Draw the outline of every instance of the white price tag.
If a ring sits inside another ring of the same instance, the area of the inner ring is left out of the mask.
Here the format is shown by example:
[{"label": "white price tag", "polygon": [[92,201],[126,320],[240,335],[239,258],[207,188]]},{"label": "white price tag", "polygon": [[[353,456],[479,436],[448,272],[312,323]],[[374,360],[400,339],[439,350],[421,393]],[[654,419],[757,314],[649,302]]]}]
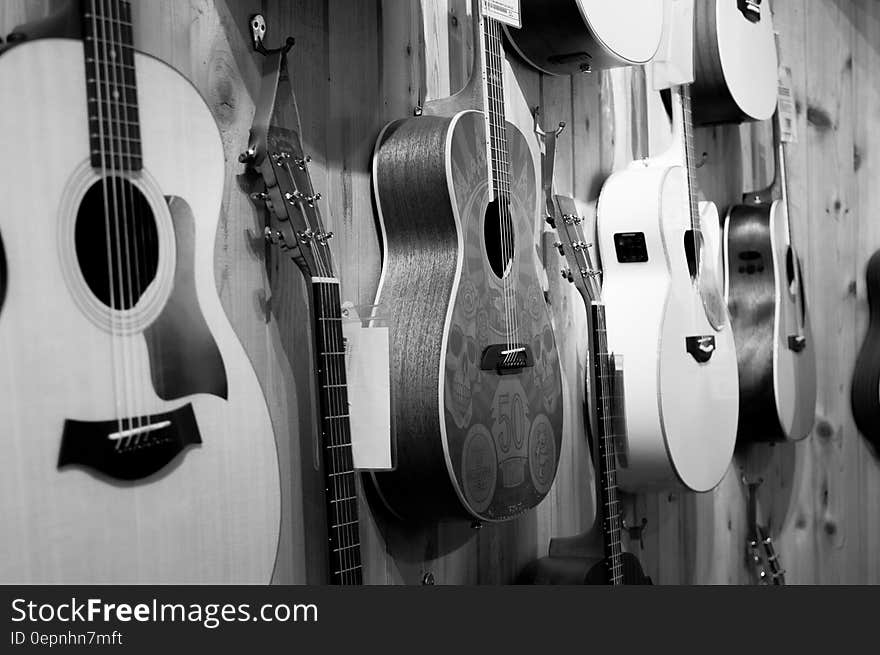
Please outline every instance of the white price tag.
[{"label": "white price tag", "polygon": [[519,0],[482,0],[482,10],[484,16],[489,17],[516,28],[521,28],[520,5]]},{"label": "white price tag", "polygon": [[780,66],[779,73],[777,111],[777,117],[781,142],[796,143],[798,140],[796,126],[796,114],[791,81],[791,69],[787,66]]}]

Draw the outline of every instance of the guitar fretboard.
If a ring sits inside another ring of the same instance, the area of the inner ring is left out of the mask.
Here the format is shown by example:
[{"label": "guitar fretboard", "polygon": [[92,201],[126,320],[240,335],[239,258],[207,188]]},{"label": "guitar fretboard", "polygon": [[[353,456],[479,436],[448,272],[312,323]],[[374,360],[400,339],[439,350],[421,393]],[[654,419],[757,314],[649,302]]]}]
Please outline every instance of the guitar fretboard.
[{"label": "guitar fretboard", "polygon": [[330,573],[333,584],[352,585],[362,584],[362,571],[356,476],[352,455],[344,344],[338,282],[312,282],[315,327],[316,357],[322,455],[327,513]]},{"label": "guitar fretboard", "polygon": [[[695,233],[700,234],[700,220],[699,207],[696,195],[697,184],[695,171],[696,167],[696,160],[694,152],[693,124],[690,92],[688,84],[680,87],[680,91],[682,114],[682,131],[684,143],[687,176],[689,211],[692,229]],[[696,256],[698,261],[700,248],[696,248]]]},{"label": "guitar fretboard", "polygon": [[83,23],[85,69],[87,92],[91,163],[95,169],[136,171],[141,169],[142,159],[130,3],[124,0],[86,0],[84,4]]},{"label": "guitar fretboard", "polygon": [[510,172],[504,103],[503,70],[504,55],[502,45],[500,24],[494,19],[483,17],[484,64],[484,71],[487,100],[486,110],[489,142],[488,148],[493,187],[496,195],[507,199],[510,189]]},{"label": "guitar fretboard", "polygon": [[612,356],[608,353],[604,305],[594,302],[591,306],[592,310],[594,379],[596,383],[598,430],[598,470],[604,552],[611,585],[623,585],[622,545],[620,530],[620,506],[617,490],[617,443],[621,437],[618,428],[623,419],[622,390],[617,382]]}]

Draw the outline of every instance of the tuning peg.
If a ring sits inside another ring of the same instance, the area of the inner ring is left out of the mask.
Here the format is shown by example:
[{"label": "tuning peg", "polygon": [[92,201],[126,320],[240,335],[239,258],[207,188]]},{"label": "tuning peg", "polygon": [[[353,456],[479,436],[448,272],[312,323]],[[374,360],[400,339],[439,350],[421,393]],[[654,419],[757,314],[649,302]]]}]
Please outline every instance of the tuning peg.
[{"label": "tuning peg", "polygon": [[550,216],[549,216],[545,219],[546,223],[552,228],[555,229],[556,227],[556,222],[554,217]]},{"label": "tuning peg", "polygon": [[559,251],[560,255],[564,256],[564,248],[562,243],[558,241],[557,241],[553,243],[553,247],[557,249]]},{"label": "tuning peg", "polygon": [[562,277],[570,282],[573,282],[574,278],[572,273],[570,269],[562,269],[561,272]]},{"label": "tuning peg", "polygon": [[583,251],[593,246],[592,245],[582,241],[577,241],[572,244],[572,249],[576,251]]},{"label": "tuning peg", "polygon": [[256,155],[256,148],[253,146],[249,146],[248,149],[239,154],[238,161],[242,163],[251,163],[254,159]]},{"label": "tuning peg", "polygon": [[282,166],[285,160],[290,158],[290,154],[285,152],[276,152],[271,155],[273,160],[277,166]]},{"label": "tuning peg", "polygon": [[582,222],[583,218],[577,215],[571,214],[564,214],[563,219],[565,223],[570,225],[574,224],[578,224]]},{"label": "tuning peg", "polygon": [[269,198],[268,194],[264,192],[255,192],[250,194],[250,198],[255,201],[262,201],[266,202]]},{"label": "tuning peg", "polygon": [[306,166],[311,160],[311,156],[306,154],[303,158],[299,158],[295,159],[295,163],[297,167],[301,170],[305,170]]},{"label": "tuning peg", "polygon": [[266,242],[274,245],[283,242],[284,240],[283,234],[280,231],[271,229],[270,227],[266,226],[264,229],[264,238]]}]

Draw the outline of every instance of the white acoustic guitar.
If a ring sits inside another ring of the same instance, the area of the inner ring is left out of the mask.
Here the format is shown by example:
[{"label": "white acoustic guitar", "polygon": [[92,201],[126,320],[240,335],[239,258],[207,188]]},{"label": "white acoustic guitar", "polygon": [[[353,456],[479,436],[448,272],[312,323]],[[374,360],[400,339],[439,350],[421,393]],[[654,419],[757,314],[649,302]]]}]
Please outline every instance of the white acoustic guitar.
[{"label": "white acoustic guitar", "polygon": [[83,1],[81,37],[27,41],[0,55],[0,88],[15,95],[0,111],[0,130],[7,155],[0,159],[0,237],[6,266],[0,266],[0,363],[0,581],[5,583],[269,583],[274,569],[280,522],[280,479],[273,430],[258,380],[224,313],[215,286],[213,252],[224,177],[224,154],[218,129],[205,103],[191,84],[166,64],[133,50],[130,3],[117,0]]},{"label": "white acoustic guitar", "polygon": [[565,75],[649,62],[653,58],[661,43],[665,0],[525,0],[521,0],[521,28],[505,27],[508,38],[520,56],[536,69],[549,74]]},{"label": "white acoustic guitar", "polygon": [[769,0],[696,0],[694,8],[694,80],[692,95],[695,109],[694,120],[697,125],[728,123],[770,119],[776,107],[778,62]]},{"label": "white acoustic guitar", "polygon": [[738,410],[738,381],[737,362],[728,314],[719,286],[719,221],[714,203],[697,202],[690,103],[687,85],[672,88],[673,144],[668,152],[654,159],[635,161],[627,168],[612,175],[603,186],[598,203],[598,240],[603,271],[609,349],[626,353],[624,368],[627,432],[624,461],[617,474],[621,487],[633,491],[681,485],[697,492],[709,491],[722,480],[732,456],[736,437]]}]

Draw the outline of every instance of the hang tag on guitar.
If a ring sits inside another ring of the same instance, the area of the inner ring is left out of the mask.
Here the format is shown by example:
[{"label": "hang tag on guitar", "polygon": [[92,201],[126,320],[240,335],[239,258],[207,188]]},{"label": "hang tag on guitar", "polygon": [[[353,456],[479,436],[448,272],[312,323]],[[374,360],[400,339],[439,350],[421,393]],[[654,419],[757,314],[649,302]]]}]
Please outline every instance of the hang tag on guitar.
[{"label": "hang tag on guitar", "polygon": [[777,104],[777,118],[779,126],[780,141],[788,143],[794,143],[798,142],[796,124],[796,114],[794,100],[792,92],[791,73],[790,67],[786,66],[780,66],[779,71],[778,93]]},{"label": "hang tag on guitar", "polygon": [[343,321],[343,335],[345,339],[345,356],[347,379],[353,463],[356,470],[388,470],[392,469],[390,406],[390,376],[389,335],[387,327],[362,327],[359,320]]},{"label": "hang tag on guitar", "polygon": [[483,15],[516,28],[521,28],[521,23],[520,4],[519,0],[482,0],[482,9]]}]

